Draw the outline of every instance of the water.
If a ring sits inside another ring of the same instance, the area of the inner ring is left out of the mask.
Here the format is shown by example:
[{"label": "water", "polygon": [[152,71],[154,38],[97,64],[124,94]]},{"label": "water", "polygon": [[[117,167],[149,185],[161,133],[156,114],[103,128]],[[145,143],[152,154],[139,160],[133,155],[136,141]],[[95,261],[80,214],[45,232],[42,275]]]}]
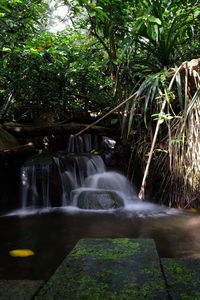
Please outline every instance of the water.
[{"label": "water", "polygon": [[114,149],[115,143],[117,142],[112,139],[108,137],[88,134],[85,134],[77,136],[72,134],[68,136],[67,140],[67,152],[70,153],[87,153],[94,150],[99,151],[107,149]]},{"label": "water", "polygon": [[[1,245],[0,258],[1,262],[0,271],[0,279],[40,279],[47,280],[66,256],[72,249],[80,238],[152,238],[155,240],[158,252],[160,257],[195,258],[200,258],[200,215],[197,213],[192,213],[176,210],[163,209],[139,203],[132,209],[121,209],[109,211],[91,211],[81,210],[74,207],[59,208],[53,208],[48,211],[44,209],[31,214],[21,217],[14,215],[0,218],[0,235]],[[14,258],[9,256],[8,252],[13,249],[23,249],[28,248],[35,252],[35,256],[25,258]]]},{"label": "water", "polygon": [[[108,209],[118,208],[122,206],[126,206],[134,203],[137,199],[136,193],[133,187],[124,175],[114,172],[106,172],[105,166],[101,156],[89,154],[74,154],[63,152],[55,154],[44,154],[36,156],[28,160],[21,169],[21,207],[22,213],[27,213],[31,210],[56,207],[77,206],[83,209],[99,209],[103,208]],[[90,198],[90,203],[84,204],[83,198]],[[104,205],[100,204],[104,201]]]},{"label": "water", "polygon": [[[141,201],[137,198],[134,188],[124,176],[116,172],[106,172],[102,158],[97,155],[86,154],[82,155],[62,152],[55,155],[46,154],[34,157],[26,162],[21,170],[22,197],[19,209],[0,217],[0,236],[1,244],[0,259],[0,279],[40,279],[47,280],[64,258],[72,249],[79,239],[84,238],[151,238],[155,240],[157,249],[160,257],[193,258],[200,258],[200,214],[188,212]],[[106,210],[100,209],[84,209],[77,207],[81,193],[87,196],[87,192],[96,194],[94,200],[104,193],[107,196],[111,194],[123,200],[123,205],[116,209],[112,208]],[[37,254],[23,259],[8,256],[9,250],[29,248]],[[75,149],[72,142],[71,150]]]},{"label": "water", "polygon": [[[109,151],[113,149],[115,142],[111,138],[93,136],[90,134],[85,134],[81,136],[69,135],[68,138],[68,145],[66,151],[54,154],[44,153],[31,158],[25,162],[21,169],[21,209],[23,212],[33,210],[37,208],[63,207],[73,205],[73,195],[75,195],[74,191],[85,186],[90,187],[85,182],[87,178],[90,178],[96,174],[106,174],[104,162],[100,156],[91,154],[90,152],[96,152],[103,149],[105,150],[111,149]],[[106,178],[112,181],[117,176],[119,180],[119,175],[113,173],[113,178]]]},{"label": "water", "polygon": [[70,205],[73,201],[72,197],[73,191],[84,186],[86,178],[105,172],[105,167],[102,158],[98,155],[93,155],[89,154],[85,155],[76,155],[65,153],[59,153],[55,155],[45,154],[36,156],[27,161],[21,169],[21,208],[23,211],[38,208],[48,208],[58,206],[64,207]]}]

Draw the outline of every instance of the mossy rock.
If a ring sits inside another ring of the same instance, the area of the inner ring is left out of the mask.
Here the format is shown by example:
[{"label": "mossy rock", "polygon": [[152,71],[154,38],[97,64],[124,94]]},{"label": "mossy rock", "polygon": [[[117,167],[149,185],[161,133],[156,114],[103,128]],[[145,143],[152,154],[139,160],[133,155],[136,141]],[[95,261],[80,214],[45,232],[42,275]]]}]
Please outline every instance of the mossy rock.
[{"label": "mossy rock", "polygon": [[0,127],[0,148],[4,149],[7,148],[11,148],[19,145],[19,143],[17,139],[9,133]]},{"label": "mossy rock", "polygon": [[200,300],[200,284],[199,286],[200,278],[200,259],[179,259],[169,258],[161,259],[161,262],[167,283],[168,288],[171,299],[176,300]]},{"label": "mossy rock", "polygon": [[137,240],[124,238],[126,239],[84,239],[78,242],[74,249],[63,262],[49,280],[43,287],[33,300],[55,300],[59,299],[103,300],[153,300],[157,299],[168,300],[168,296],[166,292],[166,288],[160,268],[160,264],[154,242],[147,239],[144,240],[140,239]]}]

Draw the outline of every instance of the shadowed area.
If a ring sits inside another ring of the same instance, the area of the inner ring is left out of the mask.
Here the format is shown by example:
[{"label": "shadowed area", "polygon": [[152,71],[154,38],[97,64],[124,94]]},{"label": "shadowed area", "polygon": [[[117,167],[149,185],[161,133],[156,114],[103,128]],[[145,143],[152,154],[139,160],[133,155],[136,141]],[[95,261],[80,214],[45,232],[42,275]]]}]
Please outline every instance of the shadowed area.
[{"label": "shadowed area", "polygon": [[[80,210],[72,208],[64,209],[53,209],[48,212],[42,212],[35,214],[22,217],[16,216],[0,217],[0,238],[1,242],[0,261],[0,279],[48,279],[65,257],[72,249],[80,238],[118,238],[122,237],[133,238],[151,238],[155,239],[156,245],[160,257],[200,258],[200,216],[196,213],[186,213],[175,210],[157,209],[151,205],[147,204],[143,203],[142,206],[136,204],[134,209],[121,209],[106,211],[94,211]],[[20,258],[9,256],[9,251],[15,249],[29,249],[34,251],[35,255],[30,257]]]}]

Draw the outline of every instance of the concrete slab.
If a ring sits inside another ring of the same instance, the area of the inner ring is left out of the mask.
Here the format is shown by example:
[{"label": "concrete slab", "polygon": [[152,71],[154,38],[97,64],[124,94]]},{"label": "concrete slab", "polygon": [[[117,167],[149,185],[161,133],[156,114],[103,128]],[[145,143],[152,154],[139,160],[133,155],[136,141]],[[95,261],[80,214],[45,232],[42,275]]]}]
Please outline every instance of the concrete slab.
[{"label": "concrete slab", "polygon": [[167,282],[169,292],[171,299],[176,300],[200,300],[200,259],[179,259],[167,258],[165,259],[161,259],[161,261]]},{"label": "concrete slab", "polygon": [[39,289],[43,284],[44,282],[41,280],[0,280],[0,300],[31,300]]},{"label": "concrete slab", "polygon": [[114,300],[131,299],[144,300],[142,299],[163,300],[168,299],[165,283],[160,268],[160,264],[155,245],[153,240],[147,239],[83,239],[78,243],[74,249],[62,263],[50,279],[33,299],[42,300],[80,299],[91,300]]}]

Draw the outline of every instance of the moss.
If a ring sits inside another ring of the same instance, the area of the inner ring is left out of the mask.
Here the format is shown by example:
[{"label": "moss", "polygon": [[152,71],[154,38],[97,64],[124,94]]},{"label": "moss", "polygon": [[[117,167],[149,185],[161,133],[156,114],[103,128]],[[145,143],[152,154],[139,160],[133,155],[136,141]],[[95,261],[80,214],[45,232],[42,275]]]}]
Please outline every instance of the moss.
[{"label": "moss", "polygon": [[165,289],[165,285],[161,274],[159,262],[154,243],[150,240],[110,239],[88,239],[86,240],[81,240],[52,277],[40,292],[37,300],[65,299],[102,300],[142,300],[167,299],[167,295]]},{"label": "moss", "polygon": [[200,276],[199,272],[200,264],[200,260],[196,259],[163,259],[161,260],[163,267],[164,271],[167,281],[169,288],[169,292],[172,298],[176,300],[187,300],[191,299],[198,300],[200,299],[200,288],[199,284]]},{"label": "moss", "polygon": [[[91,242],[89,239],[87,243],[81,243],[76,246],[69,256],[70,259],[79,258],[86,255],[89,256],[95,256],[95,258],[103,258],[110,259],[114,260],[127,257],[130,256],[139,251],[141,245],[137,242],[130,242],[130,239],[117,239],[115,240],[111,239],[107,239],[102,243],[102,247],[101,248],[101,243],[97,243],[98,239],[95,239]],[[105,246],[109,243],[109,248]]]}]

